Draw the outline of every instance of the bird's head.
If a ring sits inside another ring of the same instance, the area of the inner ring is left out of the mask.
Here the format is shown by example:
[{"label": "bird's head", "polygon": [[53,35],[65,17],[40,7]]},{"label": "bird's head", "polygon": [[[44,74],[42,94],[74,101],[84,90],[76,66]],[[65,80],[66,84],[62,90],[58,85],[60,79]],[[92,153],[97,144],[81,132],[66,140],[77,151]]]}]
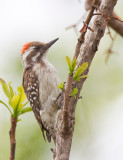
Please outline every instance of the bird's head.
[{"label": "bird's head", "polygon": [[37,42],[37,41],[27,43],[22,47],[21,54],[21,58],[23,65],[24,68],[34,65],[35,63],[39,63],[41,60],[45,60],[47,54],[46,54],[48,50],[58,39],[58,38],[51,41],[48,43]]}]

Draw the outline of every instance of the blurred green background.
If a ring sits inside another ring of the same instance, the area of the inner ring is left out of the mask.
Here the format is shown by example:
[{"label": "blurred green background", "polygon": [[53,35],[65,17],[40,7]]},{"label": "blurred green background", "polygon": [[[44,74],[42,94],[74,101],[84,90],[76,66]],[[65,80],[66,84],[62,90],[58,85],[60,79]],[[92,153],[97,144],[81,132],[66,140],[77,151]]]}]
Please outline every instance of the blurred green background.
[{"label": "blurred green background", "polygon": [[[107,50],[111,43],[111,39],[106,33],[102,40],[98,51],[95,56],[89,71],[89,76],[84,84],[81,94],[83,98],[79,100],[76,111],[76,122],[71,153],[70,160],[123,160],[123,154],[122,149],[123,147],[123,52],[122,46],[123,40],[119,35],[117,35],[113,48],[116,54],[111,55],[107,64],[105,64],[105,59]],[[30,41],[39,41],[48,42],[58,37],[60,38],[59,40],[49,51],[48,59],[56,66],[61,81],[65,81],[67,76],[68,71],[65,59],[66,54],[72,58],[77,40],[77,36],[72,28],[66,31],[65,28],[79,20],[82,16],[87,14],[84,10],[84,1],[72,0],[65,1],[65,0],[20,0],[5,0],[0,2],[0,17],[1,21],[0,26],[0,77],[4,79],[7,82],[12,81],[12,86],[16,89],[22,82],[22,71],[23,73],[20,57],[20,51],[23,44]],[[40,129],[32,113],[28,113],[20,117],[22,121],[18,123],[16,135],[17,142],[16,160],[52,160],[52,154],[50,150],[53,146],[53,144],[44,143]],[[5,160],[9,159],[9,134],[8,134],[10,127],[10,115],[4,106],[0,105],[0,160]],[[123,1],[119,0],[115,9],[118,15],[123,19]],[[0,85],[0,98],[7,103],[7,100]],[[112,35],[116,34],[111,29]],[[78,31],[82,25],[82,22],[78,28]]]}]

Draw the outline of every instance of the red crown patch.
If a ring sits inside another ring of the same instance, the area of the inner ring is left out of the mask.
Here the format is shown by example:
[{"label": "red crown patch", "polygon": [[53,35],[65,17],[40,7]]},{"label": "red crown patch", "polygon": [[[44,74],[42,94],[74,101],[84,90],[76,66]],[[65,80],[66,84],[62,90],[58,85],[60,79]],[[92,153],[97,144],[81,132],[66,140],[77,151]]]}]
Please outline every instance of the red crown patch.
[{"label": "red crown patch", "polygon": [[22,48],[21,52],[23,55],[28,48],[29,48],[30,44],[30,42],[26,43]]}]

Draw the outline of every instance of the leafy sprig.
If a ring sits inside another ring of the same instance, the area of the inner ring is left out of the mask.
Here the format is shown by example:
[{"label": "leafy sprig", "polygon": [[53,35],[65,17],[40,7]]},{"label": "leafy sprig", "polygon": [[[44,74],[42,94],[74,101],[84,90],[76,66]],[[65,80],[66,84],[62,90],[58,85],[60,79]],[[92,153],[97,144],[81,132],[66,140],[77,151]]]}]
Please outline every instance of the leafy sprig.
[{"label": "leafy sprig", "polygon": [[70,75],[74,77],[72,78],[77,81],[80,81],[81,78],[85,78],[89,76],[87,75],[82,75],[85,70],[87,69],[88,65],[88,63],[86,62],[84,63],[75,70],[75,69],[77,65],[77,61],[75,57],[72,61],[71,61],[69,57],[67,56],[66,55],[66,59],[68,66]]},{"label": "leafy sprig", "polygon": [[69,57],[67,56],[66,55],[66,59],[69,69],[70,75],[73,75],[77,62],[76,58],[75,58],[71,61]]},{"label": "leafy sprig", "polygon": [[25,107],[28,102],[29,101],[25,102],[27,98],[26,97],[25,92],[24,94],[24,90],[22,86],[22,85],[17,88],[17,93],[14,93],[13,89],[11,85],[11,82],[10,82],[7,84],[4,80],[0,78],[0,83],[5,94],[8,99],[8,105],[4,102],[1,100],[0,99],[0,103],[4,105],[9,111],[13,118],[30,111],[32,111],[31,107],[29,106],[30,107]]},{"label": "leafy sprig", "polygon": [[76,69],[75,73],[73,77],[74,80],[79,81],[80,81],[81,78],[85,78],[89,76],[87,75],[82,75],[85,70],[87,69],[88,65],[88,63],[86,62],[84,63]]},{"label": "leafy sprig", "polygon": [[58,89],[59,88],[62,90],[64,90],[64,84],[66,83],[62,82],[58,85]]},{"label": "leafy sprig", "polygon": [[70,96],[73,96],[76,100],[76,94],[78,93],[78,89],[76,88],[74,88],[70,94]]}]

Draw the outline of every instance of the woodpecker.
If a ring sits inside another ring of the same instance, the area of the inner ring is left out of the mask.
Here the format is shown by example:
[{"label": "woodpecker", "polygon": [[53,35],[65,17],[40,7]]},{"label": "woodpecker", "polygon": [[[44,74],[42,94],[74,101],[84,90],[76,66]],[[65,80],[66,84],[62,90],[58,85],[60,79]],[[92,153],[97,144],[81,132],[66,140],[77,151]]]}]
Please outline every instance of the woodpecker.
[{"label": "woodpecker", "polygon": [[60,81],[55,68],[47,59],[47,54],[48,50],[58,39],[58,38],[48,43],[37,42],[37,41],[26,43],[23,47],[21,51],[21,57],[23,68],[23,87],[28,100],[29,100],[31,106],[34,113],[36,119],[42,131],[44,139],[45,139],[45,133],[46,131],[46,136],[48,141],[50,142],[52,136],[55,141],[56,121],[58,110],[58,106],[56,102],[55,104],[58,94],[59,96],[60,90],[58,87],[58,83],[59,85]]}]

